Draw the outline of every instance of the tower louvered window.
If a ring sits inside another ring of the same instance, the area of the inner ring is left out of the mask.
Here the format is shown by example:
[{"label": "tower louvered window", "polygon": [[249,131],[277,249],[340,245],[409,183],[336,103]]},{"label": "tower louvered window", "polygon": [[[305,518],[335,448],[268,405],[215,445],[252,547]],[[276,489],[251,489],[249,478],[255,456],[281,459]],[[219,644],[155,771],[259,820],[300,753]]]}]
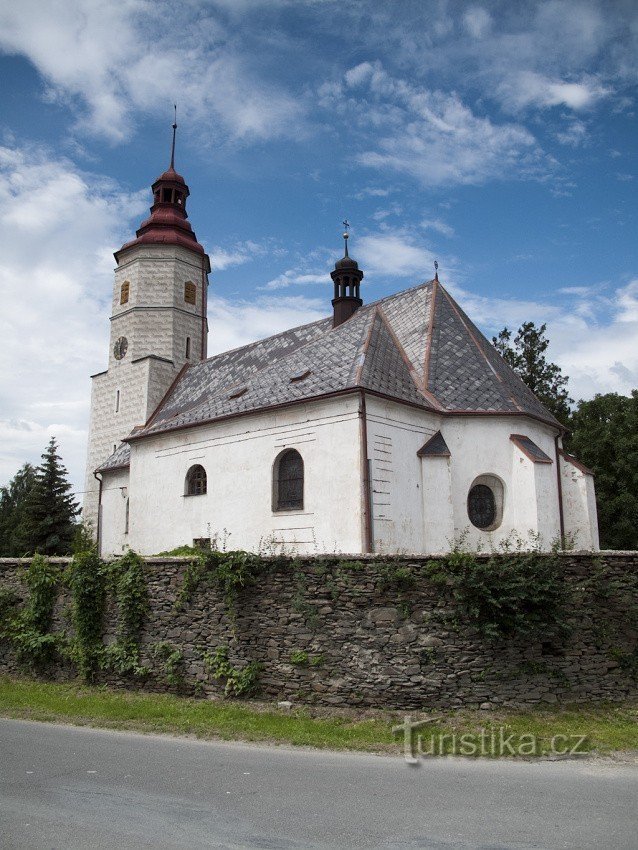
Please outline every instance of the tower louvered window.
[{"label": "tower louvered window", "polygon": [[184,298],[185,302],[191,304],[195,305],[196,303],[197,289],[194,283],[189,281],[185,283],[184,288]]},{"label": "tower louvered window", "polygon": [[130,289],[130,281],[124,281],[121,286],[120,299],[120,304],[124,304],[128,303],[129,299]]}]

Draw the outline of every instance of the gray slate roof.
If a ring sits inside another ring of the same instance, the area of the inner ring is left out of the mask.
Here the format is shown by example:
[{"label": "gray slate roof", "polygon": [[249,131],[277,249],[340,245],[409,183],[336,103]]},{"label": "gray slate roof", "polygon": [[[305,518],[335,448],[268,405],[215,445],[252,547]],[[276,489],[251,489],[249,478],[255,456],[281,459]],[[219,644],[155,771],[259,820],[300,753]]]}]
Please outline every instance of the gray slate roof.
[{"label": "gray slate roof", "polygon": [[[331,316],[188,366],[146,426],[136,430],[129,440],[224,418],[358,388],[363,388],[406,403],[441,412],[525,413],[557,426],[557,422],[499,355],[438,281],[431,281],[360,307],[348,321],[333,329]],[[114,454],[102,468],[113,468]],[[119,466],[124,458],[117,450]]]}]

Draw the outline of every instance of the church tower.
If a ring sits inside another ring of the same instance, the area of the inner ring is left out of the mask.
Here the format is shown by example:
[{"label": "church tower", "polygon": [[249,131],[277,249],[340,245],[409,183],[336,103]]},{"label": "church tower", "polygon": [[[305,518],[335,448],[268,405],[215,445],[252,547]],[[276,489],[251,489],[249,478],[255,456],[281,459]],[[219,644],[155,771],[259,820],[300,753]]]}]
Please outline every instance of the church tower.
[{"label": "church tower", "polygon": [[176,122],[174,126],[170,166],[152,185],[153,199],[150,216],[137,231],[135,239],[126,243],[114,255],[116,263],[112,308],[108,369],[93,376],[85,493],[83,516],[97,530],[98,521],[99,485],[94,473],[110,456],[135,427],[147,421],[181,370],[187,365],[206,358],[207,334],[207,292],[210,264],[208,256],[198,241],[187,219],[186,206],[189,190],[184,178],[174,169]]}]

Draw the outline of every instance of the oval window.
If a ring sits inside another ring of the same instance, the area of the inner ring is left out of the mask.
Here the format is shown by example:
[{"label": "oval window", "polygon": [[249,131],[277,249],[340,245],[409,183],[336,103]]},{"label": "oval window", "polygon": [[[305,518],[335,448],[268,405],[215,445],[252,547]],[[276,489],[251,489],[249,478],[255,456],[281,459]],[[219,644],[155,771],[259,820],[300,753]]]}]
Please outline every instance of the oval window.
[{"label": "oval window", "polygon": [[496,500],[493,492],[491,488],[484,484],[476,484],[470,490],[468,496],[468,516],[473,525],[481,529],[486,529],[492,526],[496,519]]},{"label": "oval window", "polygon": [[486,474],[477,477],[472,483],[467,498],[467,513],[472,524],[477,528],[484,531],[491,531],[499,527],[503,517],[504,495],[504,486],[502,481],[494,475]]}]

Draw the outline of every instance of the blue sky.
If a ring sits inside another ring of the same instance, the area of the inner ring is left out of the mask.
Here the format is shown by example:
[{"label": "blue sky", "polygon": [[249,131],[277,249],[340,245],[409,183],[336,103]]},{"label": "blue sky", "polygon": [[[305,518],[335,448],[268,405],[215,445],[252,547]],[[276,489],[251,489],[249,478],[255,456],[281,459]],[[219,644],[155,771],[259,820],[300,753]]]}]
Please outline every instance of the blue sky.
[{"label": "blue sky", "polygon": [[321,316],[330,311],[330,269],[341,253],[341,219],[352,223],[351,251],[365,272],[362,295],[369,301],[431,278],[436,257],[442,281],[487,334],[531,320],[548,324],[552,357],[564,368],[574,398],[638,387],[638,290],[636,85],[638,78],[638,6],[633,2],[380,2],[376,0],[209,0],[205,2],[70,0],[6,0],[0,7],[0,287],[3,299],[0,398],[0,483],[7,481],[24,460],[36,461],[51,433],[56,435],[78,492],[82,487],[90,389],[88,375],[105,366],[114,251],[130,237],[150,206],[150,183],[168,164],[173,100],[178,101],[177,167],[190,184],[189,218],[212,260],[209,351],[213,353]]}]

